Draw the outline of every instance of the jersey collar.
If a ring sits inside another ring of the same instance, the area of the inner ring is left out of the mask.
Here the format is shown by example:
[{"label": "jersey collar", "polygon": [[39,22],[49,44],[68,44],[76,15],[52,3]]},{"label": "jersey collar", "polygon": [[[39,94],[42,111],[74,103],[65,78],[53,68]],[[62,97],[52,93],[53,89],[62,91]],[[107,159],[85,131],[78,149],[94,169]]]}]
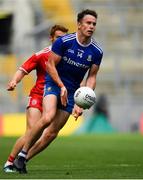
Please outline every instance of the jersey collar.
[{"label": "jersey collar", "polygon": [[83,47],[85,47],[89,46],[92,42],[92,37],[91,40],[89,43],[85,45],[80,43],[78,39],[77,32],[76,35],[76,40],[79,45]]}]

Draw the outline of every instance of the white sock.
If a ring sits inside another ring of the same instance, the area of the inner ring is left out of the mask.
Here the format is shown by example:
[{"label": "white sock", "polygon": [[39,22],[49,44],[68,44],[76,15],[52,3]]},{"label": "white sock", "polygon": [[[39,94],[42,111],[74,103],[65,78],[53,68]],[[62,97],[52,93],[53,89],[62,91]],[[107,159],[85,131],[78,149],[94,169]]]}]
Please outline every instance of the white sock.
[{"label": "white sock", "polygon": [[5,167],[11,165],[13,165],[13,162],[7,161],[6,162],[4,166]]},{"label": "white sock", "polygon": [[25,158],[26,159],[27,154],[28,153],[22,150],[18,155],[19,156],[21,156]]}]

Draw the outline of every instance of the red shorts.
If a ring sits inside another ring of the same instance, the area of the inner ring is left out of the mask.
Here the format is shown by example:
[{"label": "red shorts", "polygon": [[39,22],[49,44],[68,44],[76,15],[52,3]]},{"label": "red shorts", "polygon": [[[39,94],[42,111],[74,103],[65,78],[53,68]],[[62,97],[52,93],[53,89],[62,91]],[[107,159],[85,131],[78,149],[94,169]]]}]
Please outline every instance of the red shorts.
[{"label": "red shorts", "polygon": [[30,94],[27,106],[27,109],[31,107],[36,108],[40,110],[42,113],[42,106],[43,96],[41,95],[34,94]]}]

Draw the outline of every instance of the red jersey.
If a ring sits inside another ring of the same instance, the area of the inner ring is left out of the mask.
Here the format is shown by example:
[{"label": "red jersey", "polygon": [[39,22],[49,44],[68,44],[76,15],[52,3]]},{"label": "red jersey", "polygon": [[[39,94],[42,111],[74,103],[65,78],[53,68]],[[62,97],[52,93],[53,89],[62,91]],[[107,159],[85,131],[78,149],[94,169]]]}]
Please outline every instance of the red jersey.
[{"label": "red jersey", "polygon": [[43,96],[45,80],[46,68],[46,62],[48,59],[48,57],[50,53],[50,49],[51,48],[47,47],[42,50],[36,53],[30,57],[27,61],[23,63],[21,67],[19,69],[23,71],[27,74],[29,74],[32,70],[36,70],[37,79],[35,84],[33,88],[31,89],[30,94],[30,95],[34,93],[35,94],[41,95]]}]

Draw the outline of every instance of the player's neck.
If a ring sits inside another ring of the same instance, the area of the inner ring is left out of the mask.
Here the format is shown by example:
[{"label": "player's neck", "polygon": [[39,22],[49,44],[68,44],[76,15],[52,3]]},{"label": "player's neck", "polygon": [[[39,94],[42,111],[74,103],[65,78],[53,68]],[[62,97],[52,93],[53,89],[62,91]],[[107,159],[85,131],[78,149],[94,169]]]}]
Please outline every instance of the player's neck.
[{"label": "player's neck", "polygon": [[87,45],[91,42],[91,37],[84,36],[84,35],[79,32],[77,32],[77,39],[80,44]]}]

